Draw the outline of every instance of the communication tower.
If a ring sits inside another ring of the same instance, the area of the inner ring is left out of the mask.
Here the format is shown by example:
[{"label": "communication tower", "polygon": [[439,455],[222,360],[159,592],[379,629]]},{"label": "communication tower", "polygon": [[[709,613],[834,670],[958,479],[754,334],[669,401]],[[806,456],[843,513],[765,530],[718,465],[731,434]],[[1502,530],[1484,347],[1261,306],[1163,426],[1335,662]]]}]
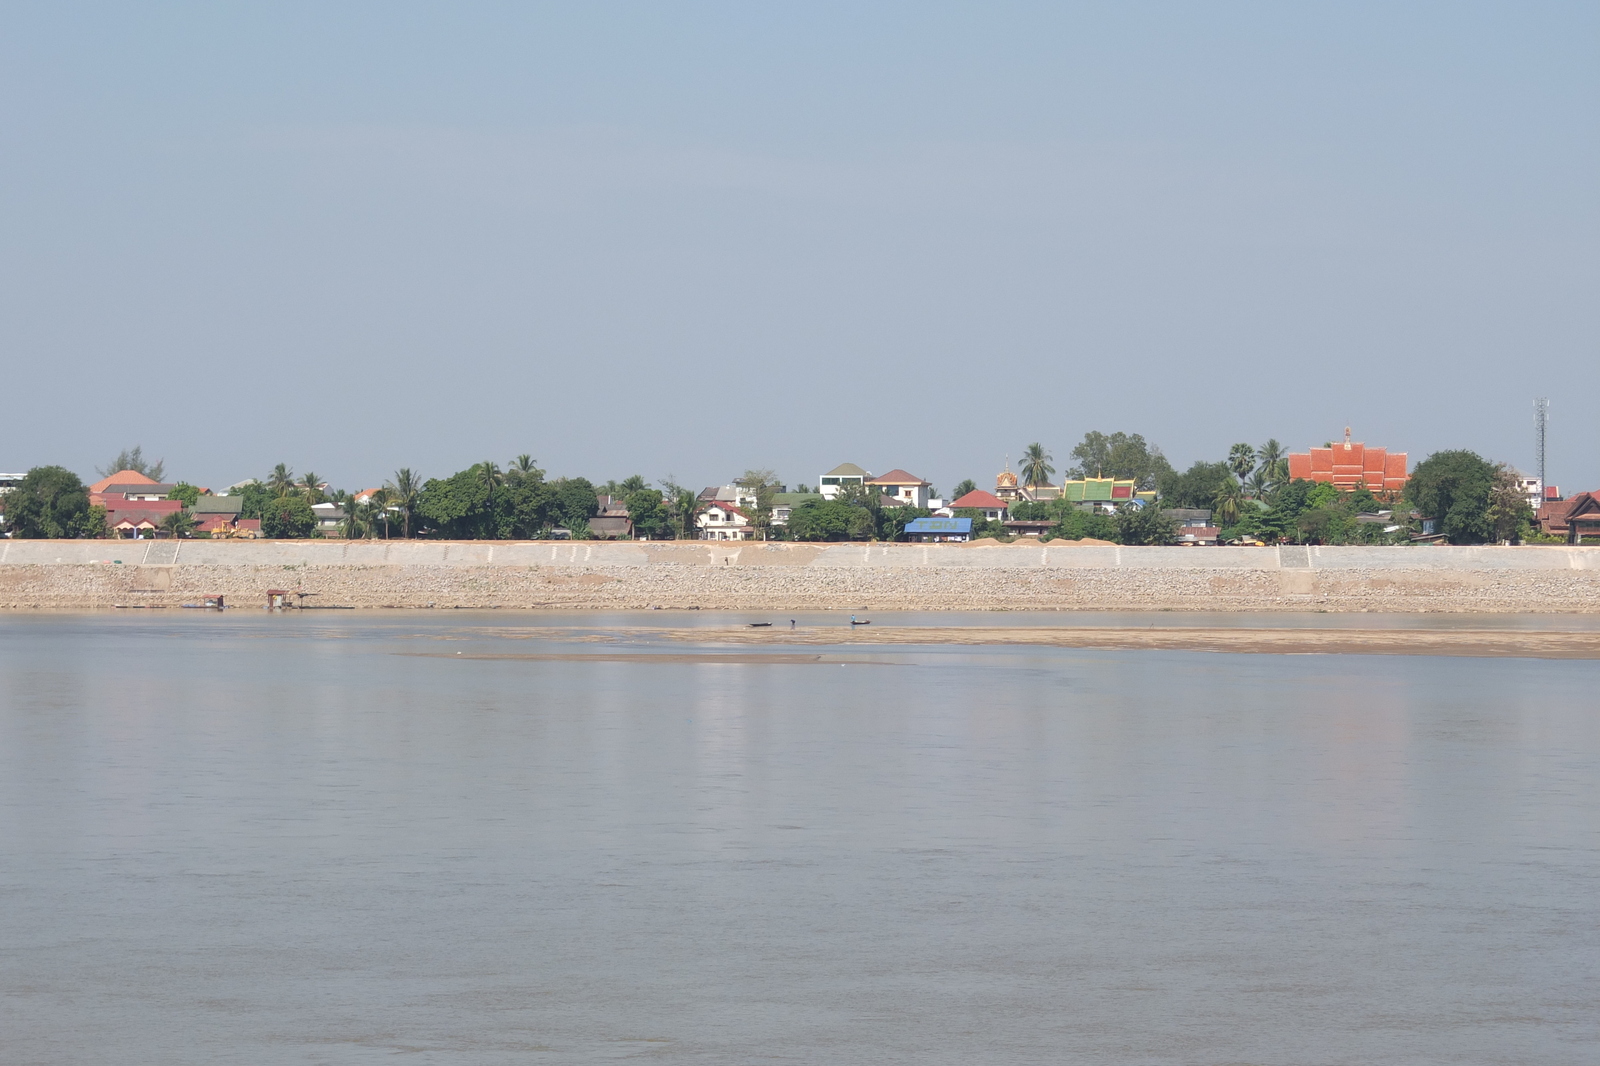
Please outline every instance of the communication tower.
[{"label": "communication tower", "polygon": [[1546,453],[1549,402],[1547,398],[1537,398],[1535,402],[1536,457],[1541,493],[1547,484]]}]

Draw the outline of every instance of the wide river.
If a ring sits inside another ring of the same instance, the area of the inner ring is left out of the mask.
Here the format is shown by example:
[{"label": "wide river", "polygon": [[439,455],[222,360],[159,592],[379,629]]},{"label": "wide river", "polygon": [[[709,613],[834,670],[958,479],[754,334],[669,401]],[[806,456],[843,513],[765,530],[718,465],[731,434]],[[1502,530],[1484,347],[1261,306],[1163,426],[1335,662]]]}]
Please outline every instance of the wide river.
[{"label": "wide river", "polygon": [[[639,627],[742,625],[745,615],[179,611],[0,616],[0,1064],[587,1063],[1585,1063],[1600,1062],[1600,662],[920,646],[783,646],[780,619],[770,648],[655,641]],[[938,616],[930,624],[1039,624],[1037,618]],[[803,615],[810,631],[848,619]]]}]

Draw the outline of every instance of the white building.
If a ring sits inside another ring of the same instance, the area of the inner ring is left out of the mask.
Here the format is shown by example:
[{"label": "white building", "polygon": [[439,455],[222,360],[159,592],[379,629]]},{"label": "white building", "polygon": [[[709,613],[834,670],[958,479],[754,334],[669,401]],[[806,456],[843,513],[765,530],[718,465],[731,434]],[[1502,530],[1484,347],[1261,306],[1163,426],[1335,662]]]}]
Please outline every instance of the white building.
[{"label": "white building", "polygon": [[324,533],[337,533],[341,527],[344,517],[342,506],[331,501],[311,505],[311,509],[316,517],[318,530]]},{"label": "white building", "polygon": [[695,518],[699,539],[710,540],[745,540],[753,537],[753,531],[748,517],[743,508],[733,502],[717,500],[710,503]]},{"label": "white building", "polygon": [[930,508],[932,484],[901,469],[895,469],[884,475],[866,481],[868,486],[877,488],[884,494],[907,506],[918,508]]},{"label": "white building", "polygon": [[819,493],[827,500],[834,499],[845,486],[852,485],[863,486],[872,475],[861,467],[851,463],[844,463],[819,477]]},{"label": "white building", "polygon": [[1538,477],[1526,475],[1514,470],[1518,491],[1525,496],[1531,508],[1537,513],[1541,505],[1545,502],[1543,481]]}]

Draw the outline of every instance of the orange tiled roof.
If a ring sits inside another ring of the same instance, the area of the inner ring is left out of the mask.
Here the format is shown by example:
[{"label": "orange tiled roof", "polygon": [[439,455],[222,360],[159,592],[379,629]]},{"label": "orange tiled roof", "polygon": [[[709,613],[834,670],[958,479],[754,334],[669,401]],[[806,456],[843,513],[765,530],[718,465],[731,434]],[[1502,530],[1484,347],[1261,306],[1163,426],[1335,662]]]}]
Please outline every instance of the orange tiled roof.
[{"label": "orange tiled roof", "polygon": [[88,491],[92,493],[102,493],[110,486],[116,484],[158,484],[155,480],[131,470],[124,470],[115,473],[90,486]]}]

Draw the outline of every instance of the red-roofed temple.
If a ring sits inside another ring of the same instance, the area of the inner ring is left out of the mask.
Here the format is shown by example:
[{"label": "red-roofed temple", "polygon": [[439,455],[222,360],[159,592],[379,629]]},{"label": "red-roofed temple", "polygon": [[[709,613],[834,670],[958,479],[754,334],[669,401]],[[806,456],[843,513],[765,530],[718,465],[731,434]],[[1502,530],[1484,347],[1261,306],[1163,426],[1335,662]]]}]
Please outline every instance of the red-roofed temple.
[{"label": "red-roofed temple", "polygon": [[1404,487],[1407,480],[1408,453],[1389,453],[1385,448],[1369,446],[1349,440],[1350,431],[1346,428],[1345,441],[1327,447],[1310,449],[1309,453],[1291,453],[1288,458],[1290,478],[1332,483],[1343,492],[1363,486],[1373,493],[1398,494]]}]

